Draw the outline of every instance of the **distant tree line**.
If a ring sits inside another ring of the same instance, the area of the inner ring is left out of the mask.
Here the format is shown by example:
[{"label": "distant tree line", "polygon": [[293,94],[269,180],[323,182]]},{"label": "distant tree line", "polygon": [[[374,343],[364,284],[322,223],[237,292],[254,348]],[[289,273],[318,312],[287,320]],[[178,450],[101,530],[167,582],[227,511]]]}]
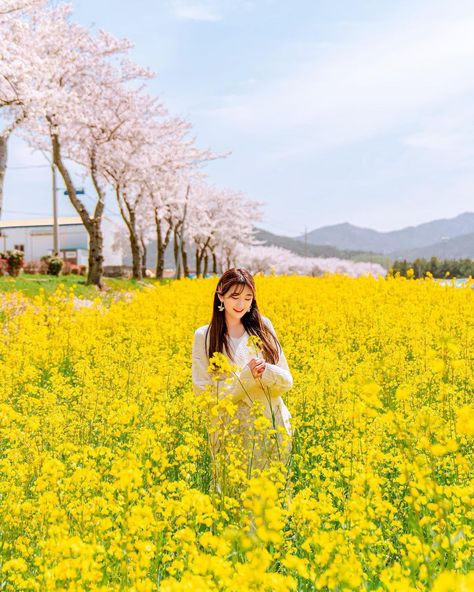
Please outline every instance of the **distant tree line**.
[{"label": "distant tree line", "polygon": [[415,279],[425,277],[427,272],[430,272],[434,278],[443,278],[447,276],[452,277],[461,278],[474,277],[474,261],[468,258],[460,259],[445,259],[441,260],[434,256],[429,259],[422,258],[418,258],[411,262],[406,260],[395,260],[392,264],[388,274],[393,276],[397,271],[401,275],[407,277],[414,277]]}]

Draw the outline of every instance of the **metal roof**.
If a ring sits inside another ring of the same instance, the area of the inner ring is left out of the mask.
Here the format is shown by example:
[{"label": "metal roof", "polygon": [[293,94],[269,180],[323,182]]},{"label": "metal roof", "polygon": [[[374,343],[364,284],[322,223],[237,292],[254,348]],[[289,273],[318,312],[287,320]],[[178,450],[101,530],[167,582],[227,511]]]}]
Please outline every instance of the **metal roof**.
[{"label": "metal roof", "polygon": [[[22,219],[0,220],[0,228],[25,227],[31,227],[52,226],[54,222],[53,216],[48,218]],[[83,224],[82,219],[78,216],[70,216],[68,217],[58,217],[58,224],[60,225]]]}]

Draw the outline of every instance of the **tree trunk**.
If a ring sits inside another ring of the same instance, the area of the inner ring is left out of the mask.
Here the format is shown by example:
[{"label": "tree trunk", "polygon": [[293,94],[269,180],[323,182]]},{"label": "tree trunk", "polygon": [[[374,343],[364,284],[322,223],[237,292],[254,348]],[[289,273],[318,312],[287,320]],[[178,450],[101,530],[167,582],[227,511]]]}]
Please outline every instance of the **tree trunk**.
[{"label": "tree trunk", "polygon": [[89,232],[89,243],[88,272],[87,283],[96,285],[102,290],[104,286],[102,281],[103,271],[103,238],[101,226],[101,221],[100,219],[96,222],[94,219],[92,232]]},{"label": "tree trunk", "polygon": [[155,215],[156,231],[157,239],[156,241],[157,245],[156,262],[156,266],[155,275],[157,279],[162,279],[164,270],[164,262],[165,252],[163,246],[161,227],[161,221],[158,217],[157,211],[155,208]]},{"label": "tree trunk", "polygon": [[200,277],[201,264],[201,260],[199,251],[199,247],[196,247],[195,256],[195,273],[197,278]]},{"label": "tree trunk", "polygon": [[135,230],[135,225],[136,219],[134,210],[129,210],[131,230],[129,226],[130,237],[130,241],[132,256],[132,277],[137,280],[143,280],[142,269],[142,258],[141,247],[139,239]]},{"label": "tree trunk", "polygon": [[146,278],[147,260],[147,249],[144,241],[142,236],[140,236],[141,249],[142,255],[142,262],[141,260],[142,268],[142,276]]},{"label": "tree trunk", "polygon": [[[77,196],[75,188],[68,170],[62,160],[60,141],[56,133],[50,132],[52,144],[53,162],[59,171],[67,189],[69,199],[79,214],[86,229],[89,235],[89,256],[88,260],[89,266],[86,284],[95,284],[101,291],[104,287],[102,279],[103,271],[103,239],[101,229],[101,223],[104,206],[104,202],[101,198],[101,190],[93,173],[92,179],[99,196],[98,202],[96,206],[93,219],[90,217],[86,208]],[[47,120],[52,124],[51,118]]]},{"label": "tree trunk", "polygon": [[184,277],[187,277],[187,263],[185,253],[183,250],[183,245],[184,241],[183,239],[187,209],[188,201],[190,190],[190,184],[188,184],[186,189],[185,204],[182,218],[175,226],[175,240],[174,249],[176,272],[176,279],[181,279],[181,259],[183,256],[183,273]]},{"label": "tree trunk", "polygon": [[96,156],[94,148],[90,156],[90,164],[91,176],[98,199],[92,221],[92,232],[90,236],[89,266],[88,277],[88,282],[97,285],[102,289],[103,287],[102,279],[103,273],[103,239],[101,223],[105,204],[105,192],[101,186],[97,175]]},{"label": "tree trunk", "polygon": [[212,254],[213,266],[212,273],[216,274],[217,276],[217,258],[215,253],[213,250]]},{"label": "tree trunk", "polygon": [[[201,275],[201,264],[203,259],[206,254],[207,249],[212,237],[210,236],[209,236],[206,241],[204,245],[200,248],[198,244],[196,247],[196,277],[200,277]],[[206,265],[206,270],[207,268],[207,263]]]},{"label": "tree trunk", "polygon": [[141,245],[136,226],[136,216],[134,207],[128,202],[125,191],[124,192],[119,184],[115,184],[115,191],[116,197],[122,217],[129,231],[130,245],[132,257],[132,276],[134,279],[141,280],[143,279],[142,272],[142,254]]},{"label": "tree trunk", "polygon": [[[3,192],[7,165],[8,151],[8,141],[10,136],[13,132],[21,123],[25,118],[26,114],[23,108],[11,124],[4,128],[0,136],[0,221],[2,217],[4,193]],[[2,232],[0,228],[0,236],[2,236]]]},{"label": "tree trunk", "polygon": [[184,241],[182,241],[181,244],[181,254],[183,266],[183,273],[184,277],[188,277],[189,275],[188,256],[187,258],[186,246]]},{"label": "tree trunk", "polygon": [[156,274],[156,278],[162,279],[163,277],[165,260],[165,253],[171,237],[172,225],[168,219],[168,226],[166,234],[164,240],[162,235],[161,220],[158,215],[158,210],[156,207],[154,211],[156,230],[157,242],[157,253]]},{"label": "tree trunk", "polygon": [[[7,159],[8,151],[7,149],[8,135],[2,135],[0,138],[0,219],[2,218],[3,202],[3,190],[6,170],[7,164]],[[2,232],[0,228],[0,237]]]},{"label": "tree trunk", "polygon": [[175,275],[176,279],[181,279],[180,255],[179,250],[179,231],[178,226],[180,225],[175,225],[174,229],[173,238],[173,250],[175,265],[176,274]]},{"label": "tree trunk", "polygon": [[208,272],[208,261],[209,257],[207,251],[204,256],[204,262],[203,277],[207,277],[206,276]]}]

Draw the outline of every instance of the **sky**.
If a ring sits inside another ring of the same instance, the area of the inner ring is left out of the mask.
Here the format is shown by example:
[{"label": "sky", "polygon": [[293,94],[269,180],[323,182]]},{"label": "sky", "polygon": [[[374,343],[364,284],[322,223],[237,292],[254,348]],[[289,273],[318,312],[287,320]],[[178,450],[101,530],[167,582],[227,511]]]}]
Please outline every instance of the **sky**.
[{"label": "sky", "polygon": [[[474,3],[470,0],[292,0],[136,0],[127,3],[114,0],[73,0],[74,20],[95,30],[102,29],[135,42],[130,57],[156,72],[156,78],[148,83],[148,91],[159,96],[171,114],[181,116],[192,122],[197,145],[230,156],[211,162],[206,168],[211,183],[243,192],[248,199],[264,202],[264,218],[255,224],[277,234],[297,236],[323,226],[346,222],[384,232],[474,210]],[[34,152],[17,136],[10,143],[3,218],[7,219],[52,215],[51,176],[45,156]],[[76,215],[66,196],[60,192],[59,215]],[[119,212],[111,193],[106,204],[109,215]],[[86,181],[86,194],[94,195]]]}]

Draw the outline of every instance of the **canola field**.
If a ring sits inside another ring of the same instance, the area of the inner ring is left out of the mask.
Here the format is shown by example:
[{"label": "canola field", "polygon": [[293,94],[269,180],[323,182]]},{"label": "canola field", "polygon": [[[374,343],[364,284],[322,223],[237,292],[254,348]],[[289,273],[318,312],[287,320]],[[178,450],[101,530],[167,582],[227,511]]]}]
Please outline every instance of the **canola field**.
[{"label": "canola field", "polygon": [[185,279],[137,293],[130,302],[118,301],[106,307],[98,297],[93,306],[76,308],[72,294],[61,288],[53,297],[6,295],[0,317],[0,590],[135,591],[343,591],[347,590],[465,592],[474,590],[473,486],[474,386],[474,289],[438,285],[433,279],[321,277],[255,276],[259,311],[271,319],[286,355],[295,382],[284,396],[294,431],[289,479],[285,481],[277,465],[262,474],[246,475],[229,467],[234,486],[220,495],[210,490],[211,474],[206,413],[192,391],[191,356],[194,329],[209,322],[216,279]]}]

